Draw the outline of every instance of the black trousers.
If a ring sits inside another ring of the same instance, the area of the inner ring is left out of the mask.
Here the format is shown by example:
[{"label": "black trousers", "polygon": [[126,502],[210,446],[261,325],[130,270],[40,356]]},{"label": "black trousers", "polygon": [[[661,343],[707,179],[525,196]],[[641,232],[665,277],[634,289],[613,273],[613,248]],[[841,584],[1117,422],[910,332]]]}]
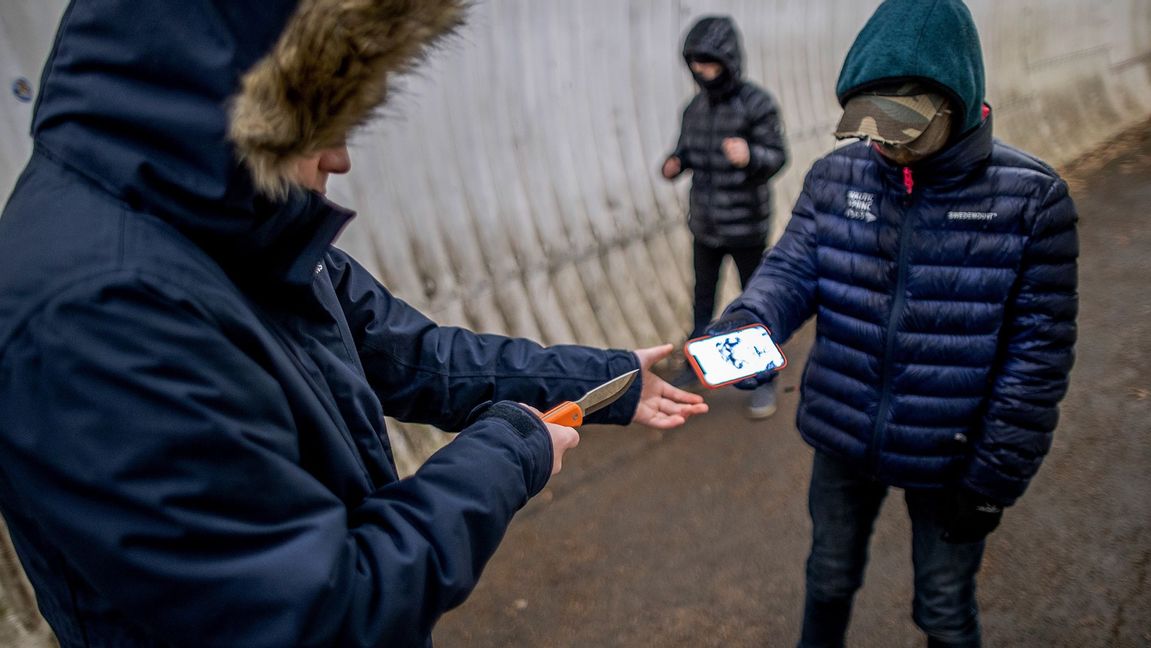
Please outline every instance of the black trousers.
[{"label": "black trousers", "polygon": [[725,256],[731,256],[736,266],[742,287],[746,287],[747,283],[759,265],[766,249],[765,244],[747,247],[712,247],[693,240],[693,260],[695,280],[694,293],[694,315],[693,328],[689,339],[702,336],[705,329],[712,319],[715,308],[715,301],[721,265]]},{"label": "black trousers", "polygon": [[[812,522],[812,545],[806,566],[806,589],[802,635],[798,648],[843,648],[855,593],[862,586],[874,524],[889,488],[830,455],[815,451],[809,491],[809,510]],[[977,648],[981,647],[981,634],[976,596],[976,576],[982,560],[985,543],[949,544],[942,539],[943,517],[948,501],[943,490],[906,489],[904,495],[912,529],[912,563],[914,576],[913,621],[929,636],[928,647]]]}]

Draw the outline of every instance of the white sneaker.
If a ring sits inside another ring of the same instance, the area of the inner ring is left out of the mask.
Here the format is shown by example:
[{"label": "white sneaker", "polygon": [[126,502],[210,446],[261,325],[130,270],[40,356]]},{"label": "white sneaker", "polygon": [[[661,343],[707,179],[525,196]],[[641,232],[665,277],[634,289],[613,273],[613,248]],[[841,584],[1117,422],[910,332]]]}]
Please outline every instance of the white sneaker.
[{"label": "white sneaker", "polygon": [[752,392],[748,400],[747,411],[747,417],[754,419],[763,419],[772,416],[777,410],[775,383],[771,382],[759,386]]}]

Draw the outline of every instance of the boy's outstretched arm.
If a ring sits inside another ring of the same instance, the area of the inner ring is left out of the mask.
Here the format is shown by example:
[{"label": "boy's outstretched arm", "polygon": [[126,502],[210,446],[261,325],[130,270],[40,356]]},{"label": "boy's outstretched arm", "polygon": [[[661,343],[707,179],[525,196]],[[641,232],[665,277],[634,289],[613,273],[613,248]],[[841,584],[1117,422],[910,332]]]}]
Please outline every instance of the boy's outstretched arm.
[{"label": "boy's outstretched arm", "polygon": [[781,345],[815,312],[817,283],[816,262],[817,241],[813,202],[810,195],[813,170],[809,173],[784,235],[768,254],[741,294],[725,311],[725,315],[737,311],[746,311],[769,328],[775,341]]}]

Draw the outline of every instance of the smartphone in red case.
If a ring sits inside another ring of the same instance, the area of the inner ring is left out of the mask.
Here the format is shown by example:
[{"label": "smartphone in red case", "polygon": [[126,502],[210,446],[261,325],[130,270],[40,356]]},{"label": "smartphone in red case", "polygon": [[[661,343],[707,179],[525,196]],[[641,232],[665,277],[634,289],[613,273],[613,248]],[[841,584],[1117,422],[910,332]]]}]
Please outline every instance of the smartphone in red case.
[{"label": "smartphone in red case", "polygon": [[703,385],[711,389],[715,389],[735,383],[768,370],[778,371],[786,366],[787,360],[779,346],[773,341],[769,330],[761,324],[753,324],[718,335],[701,337],[688,341],[684,348],[685,356]]}]

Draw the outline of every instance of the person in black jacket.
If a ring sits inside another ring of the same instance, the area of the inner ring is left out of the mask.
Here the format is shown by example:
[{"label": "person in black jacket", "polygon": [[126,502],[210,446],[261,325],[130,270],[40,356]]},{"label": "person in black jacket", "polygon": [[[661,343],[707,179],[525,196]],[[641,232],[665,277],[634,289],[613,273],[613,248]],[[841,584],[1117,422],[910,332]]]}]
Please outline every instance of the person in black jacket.
[{"label": "person in black jacket", "polygon": [[854,594],[862,582],[874,520],[890,487],[902,488],[911,522],[914,577],[913,618],[933,646],[978,647],[981,637],[975,588],[987,535],[998,526],[1003,510],[1021,497],[1050,447],[1074,357],[1077,305],[1077,216],[1065,182],[1044,162],[992,138],[993,112],[984,101],[984,70],[978,34],[969,9],[959,0],[885,0],[864,27],[846,57],[836,91],[845,109],[835,137],[859,139],[814,162],[785,233],[713,331],[761,321],[783,341],[814,315],[817,337],[805,369],[796,426],[815,452],[808,499],[814,534],[809,557],[801,647],[843,646]]},{"label": "person in black jacket", "polygon": [[[731,17],[711,16],[699,19],[687,33],[682,54],[700,90],[683,111],[681,133],[675,150],[665,161],[661,172],[669,181],[690,170],[692,174],[688,223],[693,237],[694,292],[692,338],[700,335],[713,316],[721,262],[729,255],[734,261],[743,286],[760,262],[769,240],[772,197],[769,181],[786,165],[787,157],[782,122],[774,100],[768,92],[743,78],[743,55],[739,33]],[[755,419],[770,416],[776,409],[773,384],[762,384],[752,395],[747,413]],[[687,368],[675,384],[690,384],[695,378]]]},{"label": "person in black jacket", "polygon": [[[441,614],[466,600],[516,512],[544,486],[578,436],[573,429],[544,423],[530,407],[545,409],[627,371],[642,367],[641,381],[588,422],[674,426],[707,407],[645,370],[671,346],[633,352],[531,342],[437,325],[390,292],[332,242],[352,214],[324,198],[326,176],[350,168],[344,141],[384,98],[387,74],[409,70],[431,44],[462,21],[463,0],[400,1],[286,0],[73,0],[68,8],[46,67],[33,125],[34,152],[0,218],[0,509],[46,619],[62,646],[422,646]],[[398,479],[384,416],[460,433],[407,479]]]}]

